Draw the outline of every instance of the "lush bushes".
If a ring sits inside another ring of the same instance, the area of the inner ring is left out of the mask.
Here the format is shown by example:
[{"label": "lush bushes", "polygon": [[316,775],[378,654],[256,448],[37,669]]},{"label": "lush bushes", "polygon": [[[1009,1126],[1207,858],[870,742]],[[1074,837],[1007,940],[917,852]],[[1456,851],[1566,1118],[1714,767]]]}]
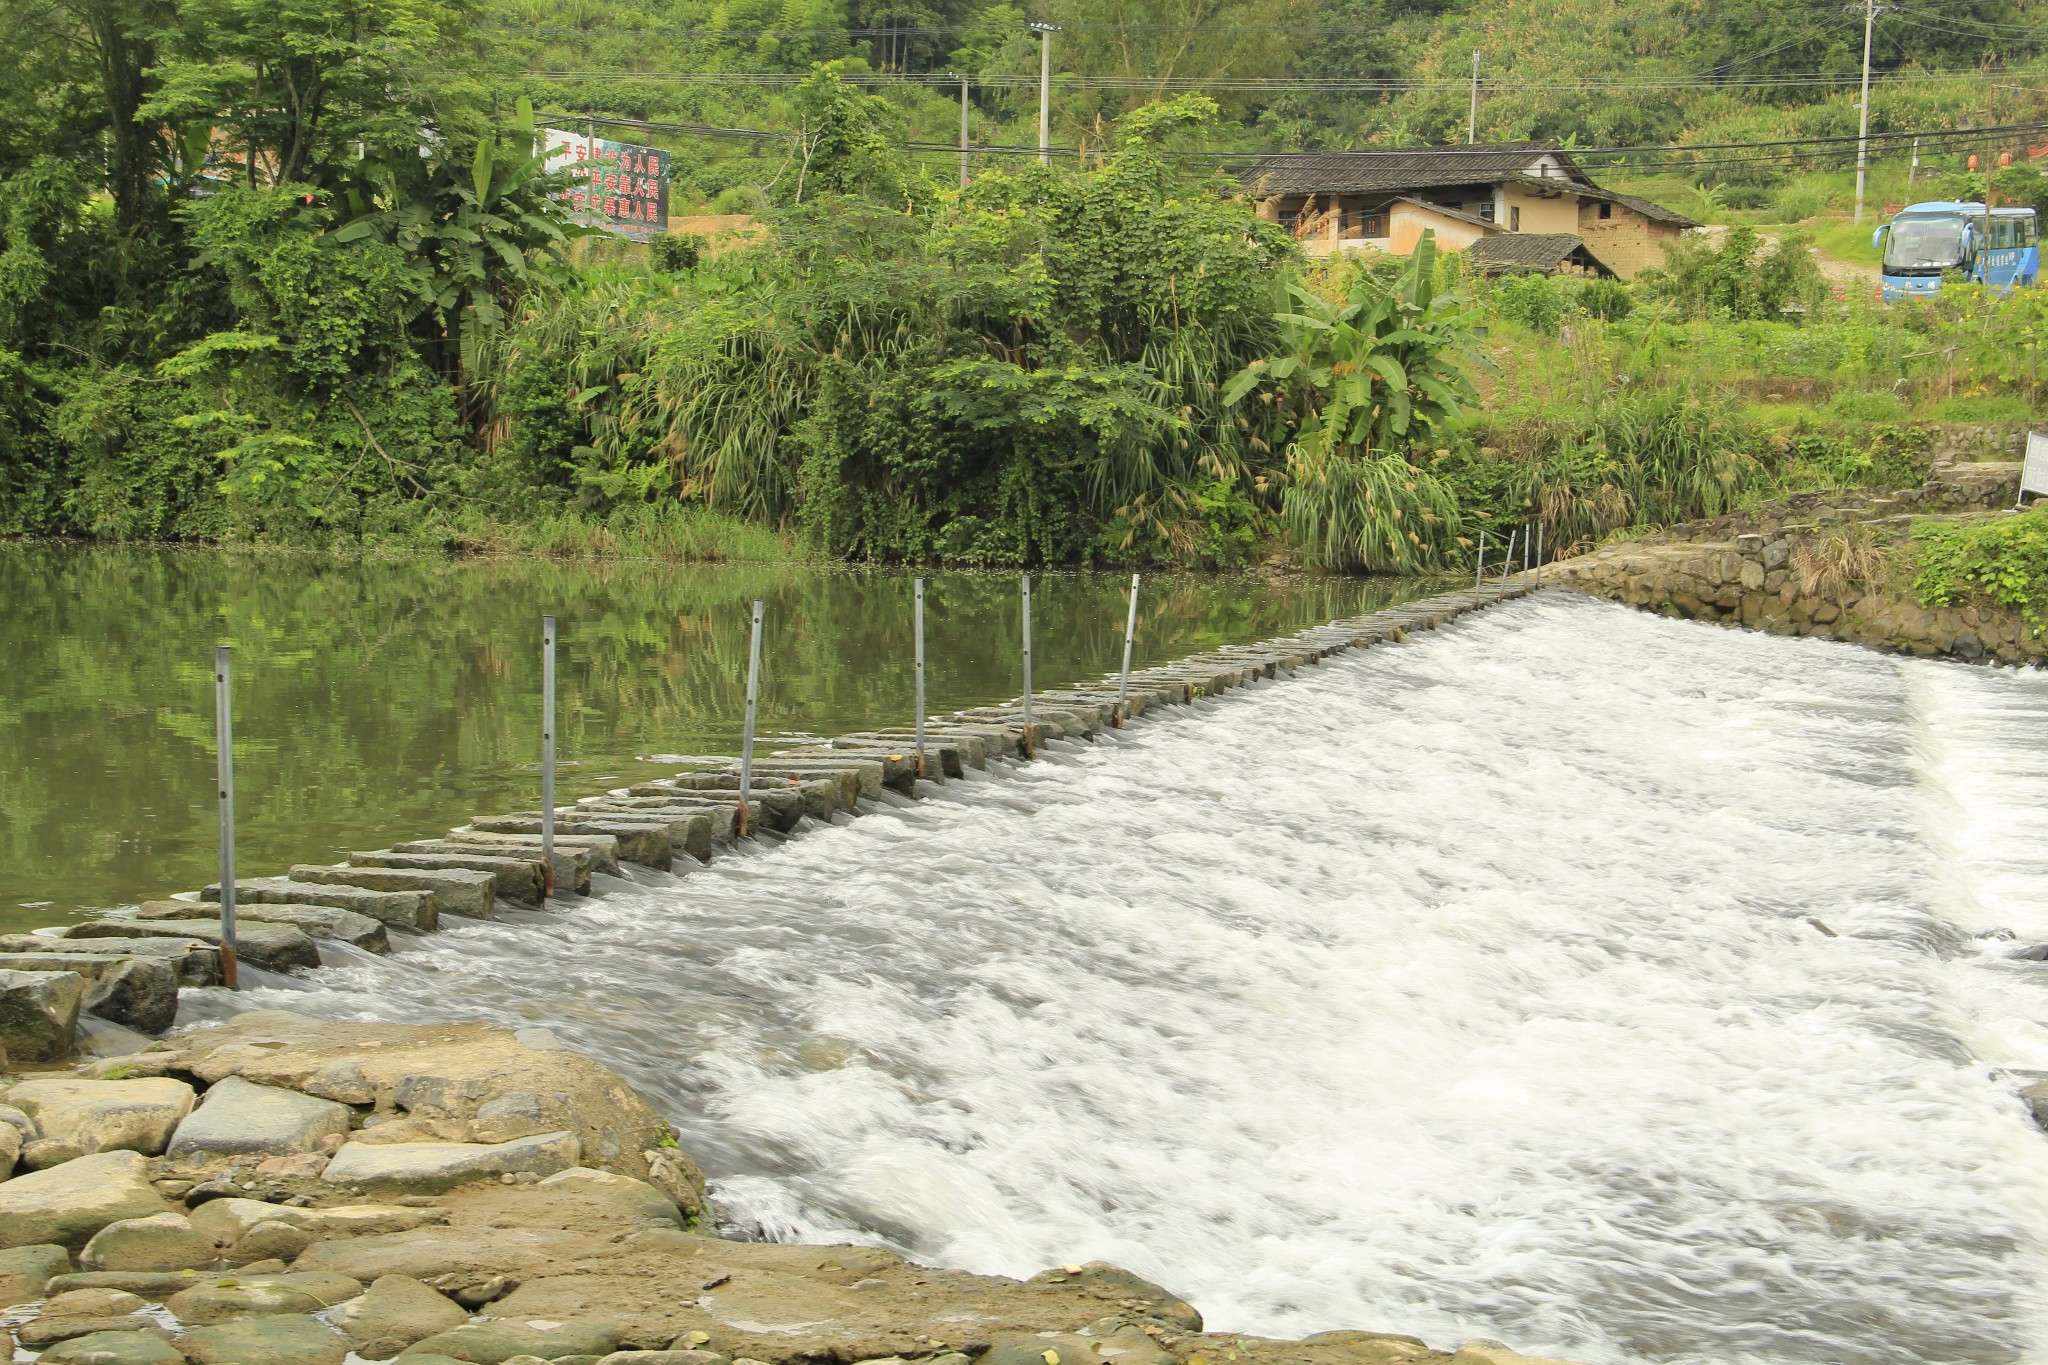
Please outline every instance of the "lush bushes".
[{"label": "lush bushes", "polygon": [[2021,515],[1976,522],[1925,523],[1915,529],[1915,543],[1919,568],[1912,587],[1920,600],[1928,606],[1958,605],[1980,600],[2021,613],[2034,631],[2048,630],[2048,506],[2038,505]]}]

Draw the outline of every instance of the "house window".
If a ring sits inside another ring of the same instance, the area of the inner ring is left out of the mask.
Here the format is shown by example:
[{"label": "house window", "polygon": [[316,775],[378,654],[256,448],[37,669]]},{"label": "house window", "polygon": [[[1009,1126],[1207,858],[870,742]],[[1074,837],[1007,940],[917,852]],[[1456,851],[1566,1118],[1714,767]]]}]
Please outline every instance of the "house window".
[{"label": "house window", "polygon": [[1495,203],[1491,200],[1485,200],[1479,206],[1478,216],[1484,221],[1490,223],[1495,221]]},{"label": "house window", "polygon": [[1597,218],[1601,220],[1609,220],[1612,216],[1612,204],[1607,202],[1601,202],[1598,206]]},{"label": "house window", "polygon": [[1360,215],[1360,236],[1364,238],[1384,238],[1388,236],[1387,214],[1383,211],[1369,211]]},{"label": "house window", "polygon": [[1512,231],[1521,231],[1521,208],[1517,206],[1511,206],[1509,212],[1510,219],[1508,228]]}]

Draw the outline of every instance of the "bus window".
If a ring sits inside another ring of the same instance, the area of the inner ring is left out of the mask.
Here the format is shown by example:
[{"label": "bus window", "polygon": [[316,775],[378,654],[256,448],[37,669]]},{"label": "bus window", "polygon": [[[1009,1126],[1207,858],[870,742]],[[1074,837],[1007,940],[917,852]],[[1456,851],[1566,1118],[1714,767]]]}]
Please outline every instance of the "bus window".
[{"label": "bus window", "polygon": [[1994,248],[2013,248],[2021,245],[2021,224],[2017,218],[2000,216],[1991,221],[1988,245]]}]

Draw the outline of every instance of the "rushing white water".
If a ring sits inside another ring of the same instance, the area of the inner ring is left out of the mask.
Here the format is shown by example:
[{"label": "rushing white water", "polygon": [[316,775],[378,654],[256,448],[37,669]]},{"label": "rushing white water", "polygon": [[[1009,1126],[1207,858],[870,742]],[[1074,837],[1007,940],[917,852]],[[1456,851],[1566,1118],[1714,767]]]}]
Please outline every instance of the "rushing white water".
[{"label": "rushing white water", "polygon": [[1285,1335],[1343,1326],[1419,1333],[1442,1345],[1478,1335],[1585,1362],[1988,1362],[2044,1359],[2048,1151],[2000,1066],[2048,1067],[2048,965],[2005,956],[2048,928],[2048,680],[1670,622],[1555,593],[1208,703],[992,780],[968,781],[654,888],[623,888],[568,911],[454,928],[391,960],[326,970],[314,991],[253,1001],[365,1017],[478,1016],[550,1024],[666,1102],[734,1219],[780,1237],[884,1240],[933,1261],[1013,1275],[1091,1257],[1116,1261],[1171,1286],[1222,1328]]}]

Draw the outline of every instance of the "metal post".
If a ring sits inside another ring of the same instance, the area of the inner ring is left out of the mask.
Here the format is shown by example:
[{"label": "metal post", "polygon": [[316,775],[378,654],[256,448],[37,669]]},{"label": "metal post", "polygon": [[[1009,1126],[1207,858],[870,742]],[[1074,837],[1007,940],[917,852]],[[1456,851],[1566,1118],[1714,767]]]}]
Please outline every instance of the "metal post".
[{"label": "metal post", "polygon": [[1863,51],[1859,134],[1857,158],[1854,222],[1860,224],[1863,219],[1867,178],[1872,45],[1876,10],[1876,0],[1865,0],[1866,17]]},{"label": "metal post", "polygon": [[555,663],[556,617],[543,616],[542,704],[542,840],[544,871],[543,899],[553,893],[555,814],[555,744],[556,686]]},{"label": "metal post", "polygon": [[1537,545],[1535,560],[1535,583],[1540,587],[1541,572],[1543,561],[1544,525],[1539,522],[1536,527]]},{"label": "metal post", "polygon": [[1533,550],[1534,539],[1526,523],[1523,528],[1525,533],[1523,537],[1523,565],[1522,576],[1528,577]]},{"label": "metal post", "polygon": [[1475,598],[1483,587],[1483,580],[1486,542],[1485,533],[1483,529],[1479,533],[1478,556],[1478,566],[1475,581]]},{"label": "metal post", "polygon": [[969,87],[967,79],[963,76],[960,83],[959,182],[961,188],[965,189],[969,182]]},{"label": "metal post", "polygon": [[[1907,182],[1908,190],[1913,185],[1920,163],[1920,138],[1914,137],[1911,158],[1909,164]],[[1912,198],[1909,193],[1908,199]]]},{"label": "metal post", "polygon": [[1027,757],[1034,756],[1035,745],[1032,724],[1031,582],[1030,574],[1022,576],[1022,649],[1024,748]]},{"label": "metal post", "polygon": [[223,646],[215,649],[215,692],[217,759],[217,794],[219,825],[219,855],[221,946],[221,975],[223,984],[230,989],[238,989],[235,874],[231,694],[231,648]]},{"label": "metal post", "polygon": [[1117,715],[1119,727],[1124,717],[1124,709],[1127,703],[1128,683],[1132,663],[1137,607],[1141,576],[1133,574],[1118,696]]},{"label": "metal post", "polygon": [[924,608],[925,580],[921,577],[915,580],[914,603],[914,629],[916,738],[917,774],[920,778],[926,775],[925,744],[925,653]]},{"label": "metal post", "polygon": [[1476,47],[1472,53],[1470,103],[1468,119],[1468,144],[1476,144],[1476,125],[1479,102],[1479,87],[1481,60],[1481,53]]},{"label": "metal post", "polygon": [[754,736],[756,724],[763,602],[757,599],[753,604],[751,638],[741,761],[738,833],[741,837],[748,833],[751,787],[751,771]]},{"label": "metal post", "polygon": [[1510,539],[1502,565],[1503,587],[1507,586],[1511,574],[1514,560],[1516,540],[1519,534],[1519,527],[1511,532]]}]

